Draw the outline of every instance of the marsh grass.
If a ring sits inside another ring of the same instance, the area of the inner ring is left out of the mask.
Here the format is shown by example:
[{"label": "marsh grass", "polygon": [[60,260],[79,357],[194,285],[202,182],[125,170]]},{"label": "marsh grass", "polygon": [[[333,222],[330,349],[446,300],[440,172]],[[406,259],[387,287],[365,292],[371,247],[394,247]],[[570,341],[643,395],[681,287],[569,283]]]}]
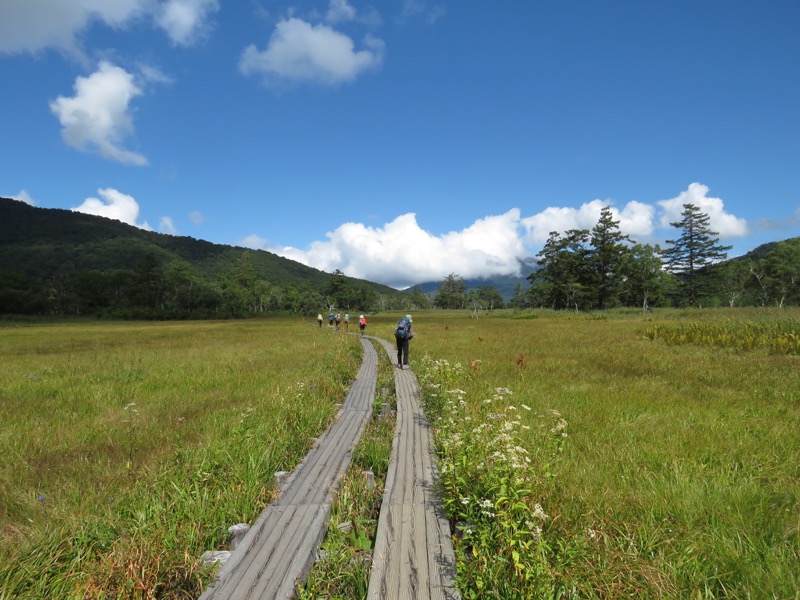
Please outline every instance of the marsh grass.
[{"label": "marsh grass", "polygon": [[705,345],[716,348],[727,348],[748,351],[765,348],[770,352],[776,354],[800,354],[800,320],[761,320],[755,321],[750,320],[698,321],[688,321],[679,323],[655,324],[645,329],[644,334],[648,339],[659,340],[672,345],[692,344]]},{"label": "marsh grass", "polygon": [[[441,311],[415,314],[410,362],[424,384],[459,391],[460,413],[426,397],[426,410],[436,429],[437,448],[467,420],[444,416],[499,414],[513,422],[513,440],[531,460],[519,485],[514,461],[480,472],[492,439],[450,458],[468,462],[481,503],[463,504],[460,491],[444,499],[465,507],[457,531],[460,590],[469,598],[798,598],[800,576],[800,373],[797,356],[696,344],[674,346],[643,334],[649,327],[693,321],[717,325],[798,318],[797,312],[784,311],[658,311],[646,316],[628,310],[599,314],[495,311],[491,316]],[[0,464],[0,598],[193,597],[208,579],[195,560],[203,550],[224,546],[225,529],[232,523],[251,520],[271,497],[271,473],[297,462],[333,415],[361,361],[356,336],[339,336],[293,319],[262,322],[5,326],[0,330],[0,450],[9,460]],[[357,458],[331,524],[353,522],[340,547],[321,578],[346,582],[337,588],[307,588],[322,597],[362,598],[366,580],[363,555],[370,539],[367,515],[376,510],[363,488]],[[353,455],[375,469],[388,460],[385,443],[391,427],[368,434]],[[389,339],[397,314],[371,317],[368,332]],[[502,528],[511,523],[516,529],[504,548]],[[501,590],[488,576],[509,572]],[[454,369],[427,369],[446,363]]]},{"label": "marsh grass", "polygon": [[[315,563],[303,588],[298,591],[298,598],[305,600],[320,598],[362,599],[366,597],[369,581],[371,557],[390,458],[396,423],[394,415],[382,415],[382,405],[387,403],[394,412],[396,405],[394,370],[382,348],[378,347],[378,373],[377,392],[373,410],[373,417],[353,451],[351,464],[332,503],[328,530],[319,554],[319,560]],[[369,485],[364,472],[371,472],[374,477],[374,486]]]},{"label": "marsh grass", "polygon": [[[499,387],[510,389],[515,406],[524,404],[532,409],[516,414],[531,436],[518,432],[520,444],[533,454],[542,445],[535,432],[549,410],[558,410],[569,424],[562,451],[534,462],[541,472],[535,489],[524,489],[527,504],[540,503],[549,518],[541,530],[548,570],[536,577],[538,588],[519,586],[503,595],[479,582],[484,554],[461,553],[459,572],[461,591],[466,597],[737,598],[796,598],[800,587],[800,445],[800,373],[796,357],[762,351],[732,351],[704,345],[673,346],[644,338],[643,329],[662,323],[678,323],[687,316],[672,311],[645,316],[611,312],[601,317],[538,311],[530,319],[520,314],[477,319],[440,312],[415,317],[415,352],[462,367],[463,377],[446,385],[461,389],[467,414]],[[691,311],[691,318],[713,324],[741,319],[743,327],[755,319],[792,319],[797,313],[785,311]],[[453,425],[438,423],[437,444]]]},{"label": "marsh grass", "polygon": [[295,318],[259,321],[142,324],[116,323],[5,327],[0,330],[0,419],[3,423],[0,450],[5,458],[0,469],[0,598],[180,598],[197,596],[210,575],[200,569],[198,559],[203,551],[224,547],[227,527],[238,522],[251,522],[273,495],[272,474],[278,470],[291,470],[334,416],[362,360],[357,339],[318,329]]}]

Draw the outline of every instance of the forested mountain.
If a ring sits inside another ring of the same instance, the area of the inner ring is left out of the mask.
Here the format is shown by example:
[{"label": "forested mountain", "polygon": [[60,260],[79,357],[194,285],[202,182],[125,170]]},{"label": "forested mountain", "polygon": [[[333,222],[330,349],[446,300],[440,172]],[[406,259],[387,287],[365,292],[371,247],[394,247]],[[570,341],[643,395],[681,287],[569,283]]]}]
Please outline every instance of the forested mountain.
[{"label": "forested mountain", "polygon": [[268,252],[212,243],[188,237],[149,232],[114,220],[66,210],[37,208],[12,199],[0,198],[0,313],[106,314],[125,317],[168,318],[195,316],[229,316],[269,310],[292,310],[302,312],[316,312],[332,305],[343,310],[365,310],[390,298],[401,300],[405,296],[386,286],[347,277],[340,273],[329,274]]},{"label": "forested mountain", "polygon": [[111,219],[66,210],[37,208],[18,201],[0,198],[0,269],[22,272],[44,281],[70,272],[96,269],[102,271],[136,268],[143,257],[150,254],[161,262],[179,259],[191,264],[199,276],[208,278],[231,272],[244,251],[247,253],[257,276],[277,284],[312,284],[320,287],[331,275],[271,253],[218,244],[183,236],[175,236],[148,231]]},{"label": "forested mountain", "polygon": [[[443,308],[493,309],[502,307],[600,310],[617,306],[637,306],[646,310],[655,306],[779,306],[800,304],[800,237],[766,244],[739,258],[716,261],[727,247],[717,246],[714,231],[693,239],[685,235],[667,242],[667,249],[638,243],[621,234],[606,208],[594,229],[553,232],[538,256],[521,265],[525,279],[511,277],[466,281],[453,272],[441,282],[420,284],[403,293],[379,284],[347,277],[341,271],[329,274],[265,251],[222,245],[186,237],[150,232],[113,220],[65,210],[36,208],[15,200],[0,198],[0,314],[90,315],[153,319],[242,317],[276,310],[313,315],[330,307],[341,312]],[[702,224],[708,219],[696,206],[685,205],[686,219]],[[703,230],[678,223],[684,234]]]}]

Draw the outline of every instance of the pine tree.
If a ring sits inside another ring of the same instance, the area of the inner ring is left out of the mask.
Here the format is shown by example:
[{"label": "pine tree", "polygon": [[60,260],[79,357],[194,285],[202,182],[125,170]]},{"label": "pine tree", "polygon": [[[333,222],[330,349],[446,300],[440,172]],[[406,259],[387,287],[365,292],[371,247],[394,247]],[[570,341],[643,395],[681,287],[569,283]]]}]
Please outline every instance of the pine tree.
[{"label": "pine tree", "polygon": [[683,204],[682,221],[670,223],[674,227],[681,229],[682,233],[678,239],[665,241],[668,246],[662,253],[666,269],[676,275],[681,283],[682,296],[689,305],[697,305],[702,295],[702,289],[708,282],[708,278],[700,269],[716,261],[724,260],[731,246],[724,246],[719,244],[718,232],[712,231],[709,226],[709,216],[701,211],[699,207],[693,204]]},{"label": "pine tree", "polygon": [[542,249],[537,255],[541,269],[528,277],[533,283],[531,294],[538,298],[540,302],[556,307],[573,308],[577,311],[588,293],[590,278],[587,243],[589,239],[589,231],[584,229],[567,230],[563,237],[557,232],[553,231]]},{"label": "pine tree", "polygon": [[607,206],[602,209],[598,222],[592,230],[590,243],[592,247],[589,254],[589,264],[593,281],[596,307],[601,310],[618,300],[622,284],[621,271],[627,255],[629,251],[624,242],[631,240],[619,230],[619,221],[613,219],[611,208]]},{"label": "pine tree", "polygon": [[465,308],[467,300],[467,294],[466,285],[462,277],[454,273],[452,273],[443,280],[434,300],[434,305],[438,308],[448,309],[449,308]]}]

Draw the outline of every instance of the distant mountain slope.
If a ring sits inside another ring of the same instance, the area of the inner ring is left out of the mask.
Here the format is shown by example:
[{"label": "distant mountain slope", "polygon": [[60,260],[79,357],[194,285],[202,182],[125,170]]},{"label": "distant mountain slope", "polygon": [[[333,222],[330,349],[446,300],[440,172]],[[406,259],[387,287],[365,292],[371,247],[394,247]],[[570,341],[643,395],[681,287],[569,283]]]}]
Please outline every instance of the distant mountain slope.
[{"label": "distant mountain slope", "polygon": [[[106,271],[135,269],[145,257],[152,256],[164,263],[179,259],[189,263],[199,276],[211,280],[224,273],[232,273],[243,253],[247,254],[257,277],[278,285],[322,286],[332,275],[266,251],[216,244],[184,236],[176,236],[147,231],[110,219],[67,210],[38,208],[12,199],[0,198],[0,271],[22,273],[40,280],[47,280],[74,272],[91,270]],[[369,282],[363,282],[381,293],[397,292],[393,288]]]},{"label": "distant mountain slope", "polygon": [[[514,297],[517,284],[521,285],[521,290],[524,292],[529,287],[530,282],[527,278],[530,274],[538,270],[538,265],[534,257],[520,261],[520,276],[507,275],[503,276],[497,276],[486,278],[464,279],[464,283],[468,291],[475,290],[482,286],[487,286],[495,288],[501,295],[506,303]],[[423,291],[426,295],[436,292],[441,286],[442,281],[435,281],[423,282],[411,287],[410,289],[417,287]]]}]

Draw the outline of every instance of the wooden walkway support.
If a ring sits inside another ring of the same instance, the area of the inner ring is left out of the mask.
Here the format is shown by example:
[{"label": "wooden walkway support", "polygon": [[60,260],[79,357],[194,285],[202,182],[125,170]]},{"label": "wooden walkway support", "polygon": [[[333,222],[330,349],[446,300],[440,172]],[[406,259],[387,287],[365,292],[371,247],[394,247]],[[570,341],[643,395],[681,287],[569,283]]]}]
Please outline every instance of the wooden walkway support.
[{"label": "wooden walkway support", "polygon": [[[417,402],[419,391],[417,380],[412,371],[395,368],[395,378],[397,397],[397,425],[377,531],[367,600],[412,600],[416,599],[455,600],[461,598],[453,585],[456,572],[450,527],[435,489],[438,473],[434,458],[435,451],[429,425]],[[396,360],[396,348],[388,342],[379,338],[374,338],[383,345],[393,365]]]},{"label": "wooden walkway support", "polygon": [[364,358],[357,377],[337,418],[295,470],[290,475],[276,500],[265,509],[226,563],[220,569],[216,582],[201,595],[201,600],[283,599],[295,597],[296,585],[304,583],[325,533],[333,495],[350,462],[351,451],[363,432],[371,414],[377,379],[377,354],[369,340],[361,339]]}]

